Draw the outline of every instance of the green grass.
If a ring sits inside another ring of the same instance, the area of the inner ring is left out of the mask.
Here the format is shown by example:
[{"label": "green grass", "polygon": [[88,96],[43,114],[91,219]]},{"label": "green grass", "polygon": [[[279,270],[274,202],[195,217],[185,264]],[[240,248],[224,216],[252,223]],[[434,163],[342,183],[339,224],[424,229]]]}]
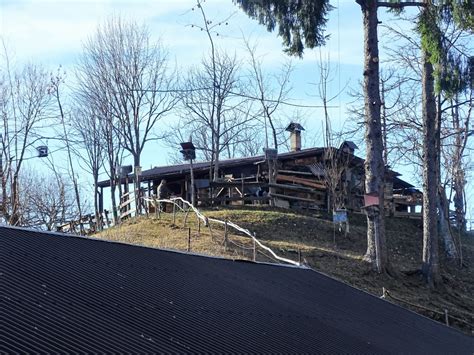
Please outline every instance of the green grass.
[{"label": "green grass", "polygon": [[[472,325],[474,321],[472,311],[474,307],[474,262],[474,237],[463,238],[464,265],[462,269],[441,257],[443,285],[438,290],[432,290],[425,286],[420,276],[416,271],[420,268],[422,242],[421,221],[398,218],[387,218],[386,228],[390,259],[395,272],[395,276],[381,275],[373,272],[362,259],[366,248],[366,217],[358,214],[350,214],[350,230],[347,235],[334,227],[328,216],[321,214],[299,213],[262,207],[234,208],[202,211],[207,217],[230,221],[250,230],[265,245],[271,248],[277,255],[296,261],[300,258],[308,266],[358,288],[379,296],[384,286],[394,297],[441,312],[447,309],[450,314]],[[188,250],[188,234],[191,230],[190,250],[195,253],[238,259],[253,259],[253,244],[251,239],[229,228],[227,249],[224,244],[224,226],[211,223],[212,231],[201,223],[199,233],[196,216],[190,213],[185,223],[185,213],[177,213],[174,225],[172,214],[162,213],[160,219],[154,216],[128,220],[118,227],[112,228],[96,235],[95,237],[158,248],[180,250]],[[436,313],[389,299],[391,301],[430,317],[442,321],[444,317]],[[268,262],[279,262],[262,249],[257,247],[257,261]],[[470,334],[471,327],[462,322],[452,319],[450,324]]]}]

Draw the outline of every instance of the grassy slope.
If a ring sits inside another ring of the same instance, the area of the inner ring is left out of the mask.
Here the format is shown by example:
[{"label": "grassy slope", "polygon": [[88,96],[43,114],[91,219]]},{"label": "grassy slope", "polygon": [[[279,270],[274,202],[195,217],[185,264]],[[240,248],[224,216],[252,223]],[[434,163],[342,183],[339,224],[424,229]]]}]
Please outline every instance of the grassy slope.
[{"label": "grassy slope", "polygon": [[[350,231],[346,237],[343,232],[336,231],[336,247],[334,243],[334,233],[333,224],[323,216],[305,215],[287,211],[271,210],[267,208],[255,209],[232,209],[204,211],[206,216],[222,220],[229,220],[256,233],[257,238],[275,251],[278,255],[294,260],[298,260],[298,250],[300,250],[302,259],[311,267],[335,278],[376,295],[381,296],[383,286],[395,297],[438,311],[448,310],[450,314],[472,324],[474,304],[474,237],[463,239],[463,253],[465,266],[461,269],[442,260],[443,276],[444,285],[438,290],[432,291],[425,287],[417,271],[420,267],[422,242],[421,221],[396,218],[388,218],[386,227],[391,261],[396,273],[395,277],[373,273],[361,260],[366,248],[366,237],[365,216],[355,214],[350,216]],[[188,246],[188,228],[191,228],[191,252],[235,258],[251,259],[253,254],[251,240],[230,233],[227,251],[223,245],[223,226],[212,224],[212,236],[208,228],[201,225],[201,232],[198,236],[197,218],[190,214],[184,227],[184,214],[177,214],[175,226],[171,214],[162,214],[159,220],[154,217],[131,220],[118,227],[99,233],[96,237],[159,248],[186,250]],[[444,320],[443,316],[390,299],[389,300],[435,319]],[[451,320],[452,325],[470,333],[472,329],[461,322]],[[260,249],[256,260],[276,262],[263,254]]]}]

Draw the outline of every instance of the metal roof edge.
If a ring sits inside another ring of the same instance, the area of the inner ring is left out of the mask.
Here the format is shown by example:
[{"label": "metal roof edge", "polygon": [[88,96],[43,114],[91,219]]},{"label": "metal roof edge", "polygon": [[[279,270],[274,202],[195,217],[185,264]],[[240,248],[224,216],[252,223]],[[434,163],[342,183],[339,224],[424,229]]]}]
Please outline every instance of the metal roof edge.
[{"label": "metal roof edge", "polygon": [[256,264],[271,266],[277,266],[294,268],[299,269],[312,269],[305,265],[300,265],[300,266],[289,264],[261,262],[243,259],[233,259],[220,256],[216,256],[202,253],[192,252],[188,252],[176,249],[172,249],[154,248],[138,244],[112,240],[110,240],[94,237],[50,231],[45,231],[24,227],[5,225],[0,225],[0,228],[9,229],[20,230],[28,232],[37,233],[56,236],[74,238],[79,238],[85,240],[95,241],[114,244],[118,244],[152,250],[156,250],[164,252],[179,253],[177,254],[196,256],[222,260],[232,262],[246,262]]},{"label": "metal roof edge", "polygon": [[437,321],[422,314],[414,311],[410,309],[393,302],[391,302],[386,299],[371,293],[365,290],[356,287],[348,283],[344,280],[337,279],[321,271],[308,267],[308,269],[321,275],[332,280],[339,282],[349,287],[372,297],[388,303],[395,307],[403,310],[408,311],[415,315],[422,317],[429,320],[435,324],[439,325],[447,329],[458,332],[458,333],[463,335],[467,338],[473,338],[460,330],[456,328],[448,326],[441,322]]}]

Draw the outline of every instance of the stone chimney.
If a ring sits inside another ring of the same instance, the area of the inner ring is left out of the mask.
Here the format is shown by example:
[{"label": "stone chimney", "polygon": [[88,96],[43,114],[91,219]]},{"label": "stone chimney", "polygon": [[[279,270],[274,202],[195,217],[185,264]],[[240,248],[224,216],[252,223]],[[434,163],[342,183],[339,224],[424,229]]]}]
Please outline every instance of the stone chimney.
[{"label": "stone chimney", "polygon": [[291,122],[285,130],[290,132],[291,151],[300,151],[301,149],[301,131],[305,130],[304,129],[299,123],[296,123],[292,122],[292,124]]}]

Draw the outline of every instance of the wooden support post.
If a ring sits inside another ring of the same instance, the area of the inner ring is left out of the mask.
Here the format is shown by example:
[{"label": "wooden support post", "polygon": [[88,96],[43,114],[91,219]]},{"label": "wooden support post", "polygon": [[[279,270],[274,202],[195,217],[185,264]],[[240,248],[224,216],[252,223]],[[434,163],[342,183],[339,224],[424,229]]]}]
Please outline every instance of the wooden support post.
[{"label": "wooden support post", "polygon": [[173,226],[175,225],[176,219],[176,205],[173,201]]},{"label": "wooden support post", "polygon": [[207,223],[208,228],[209,228],[211,239],[212,240],[214,240],[213,234],[212,230],[211,225],[210,223]]},{"label": "wooden support post", "polygon": [[449,319],[448,310],[446,309],[444,309],[445,318],[445,322],[448,327],[449,325]]},{"label": "wooden support post", "polygon": [[110,221],[108,216],[109,212],[108,210],[104,210],[105,217],[107,228],[111,227],[110,226]]},{"label": "wooden support post", "polygon": [[191,250],[191,228],[188,228],[188,238],[187,251],[190,252]]},{"label": "wooden support post", "polygon": [[148,219],[149,215],[149,202],[144,199],[144,197],[142,197],[141,202],[142,203],[145,210],[146,216]]},{"label": "wooden support post", "polygon": [[189,208],[187,208],[185,215],[184,221],[183,223],[183,227],[186,227],[186,225],[189,213]]},{"label": "wooden support post", "polygon": [[256,247],[255,234],[253,239],[252,237],[253,245],[253,260],[255,263],[256,259]]},{"label": "wooden support post", "polygon": [[225,226],[224,235],[224,250],[227,251],[228,234],[228,225],[226,220],[225,223],[224,228]]},{"label": "wooden support post", "polygon": [[198,222],[198,236],[200,236],[201,228],[201,219],[198,217],[197,216]]},{"label": "wooden support post", "polygon": [[244,182],[244,175],[245,174],[241,173],[241,193],[242,201],[242,205],[245,205],[244,194],[245,196],[244,191],[244,187],[245,189]]}]

